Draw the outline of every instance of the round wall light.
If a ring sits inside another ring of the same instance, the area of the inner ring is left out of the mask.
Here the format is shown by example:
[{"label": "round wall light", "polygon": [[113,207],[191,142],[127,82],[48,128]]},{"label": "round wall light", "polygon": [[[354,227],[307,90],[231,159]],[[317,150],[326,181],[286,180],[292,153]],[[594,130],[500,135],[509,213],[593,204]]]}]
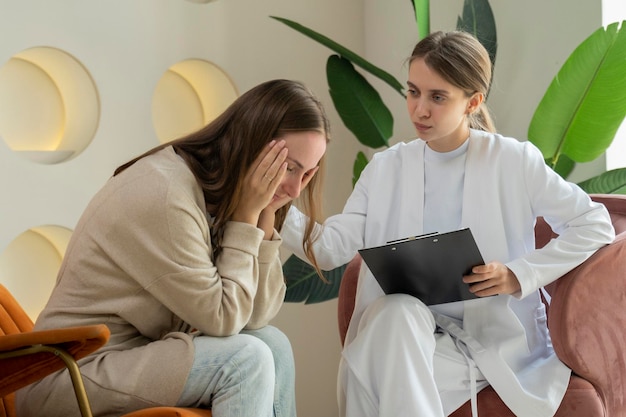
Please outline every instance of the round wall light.
[{"label": "round wall light", "polygon": [[34,322],[45,305],[51,293],[56,281],[56,277],[59,270],[72,233],[69,229],[59,226],[47,225],[29,229],[15,238],[0,255],[0,275],[4,277],[5,285],[18,301]]},{"label": "round wall light", "polygon": [[33,161],[50,164],[61,162],[76,156],[88,146],[96,132],[99,120],[100,108],[97,90],[90,75],[81,63],[68,53],[52,47],[35,47],[23,51],[15,55],[0,68],[0,135],[12,150]]},{"label": "round wall light", "polygon": [[210,62],[198,59],[189,59],[178,63],[170,67],[163,75],[156,86],[152,103],[152,109],[153,123],[157,136],[162,143],[175,139],[197,130],[209,123],[225,110],[238,97],[238,92],[233,82],[223,70]]}]

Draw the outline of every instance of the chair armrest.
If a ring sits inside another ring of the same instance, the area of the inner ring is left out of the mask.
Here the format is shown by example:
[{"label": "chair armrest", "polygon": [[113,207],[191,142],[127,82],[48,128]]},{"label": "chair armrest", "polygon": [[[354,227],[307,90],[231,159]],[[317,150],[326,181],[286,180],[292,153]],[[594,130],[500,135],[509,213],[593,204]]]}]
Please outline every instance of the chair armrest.
[{"label": "chair armrest", "polygon": [[76,360],[82,358],[95,351],[108,342],[110,330],[104,325],[95,325],[19,333],[0,336],[0,396],[14,391],[40,379],[66,366],[63,360],[56,355],[49,352],[29,352],[34,348],[41,346],[46,346],[64,351]]},{"label": "chair armrest", "polygon": [[597,389],[609,411],[607,415],[617,415],[610,412],[617,409],[623,412],[626,408],[626,398],[623,394],[626,390],[626,314],[624,306],[626,299],[626,232],[620,234],[613,243],[597,251],[592,257],[557,281],[553,292],[548,323],[553,344],[558,357],[578,375],[592,383]]},{"label": "chair armrest", "polygon": [[358,282],[358,278],[362,262],[361,256],[358,253],[349,263],[343,273],[338,295],[338,325],[340,341],[343,346],[348,327],[354,310]]}]

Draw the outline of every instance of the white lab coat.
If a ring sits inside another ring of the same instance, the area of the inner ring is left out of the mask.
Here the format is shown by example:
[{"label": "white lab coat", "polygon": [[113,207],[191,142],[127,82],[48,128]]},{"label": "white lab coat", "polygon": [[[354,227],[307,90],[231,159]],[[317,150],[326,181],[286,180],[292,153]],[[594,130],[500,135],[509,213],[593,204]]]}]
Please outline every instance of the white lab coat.
[{"label": "white lab coat", "polygon": [[[461,227],[470,227],[486,262],[502,261],[516,274],[522,290],[513,296],[504,295],[466,302],[462,327],[475,343],[468,344],[473,360],[509,408],[518,416],[553,416],[564,395],[571,371],[555,356],[550,342],[539,289],[580,264],[599,248],[613,241],[614,233],[608,213],[602,205],[592,202],[587,194],[574,185],[563,180],[545,165],[542,155],[533,144],[472,129],[467,152]],[[424,197],[424,142],[418,139],[407,143],[400,143],[373,156],[341,213],[325,220],[320,239],[315,244],[315,252],[322,269],[331,269],[349,261],[360,248],[381,245],[388,241],[422,233]],[[367,268],[363,267],[360,275],[355,308],[344,346],[344,356],[355,338],[364,309],[384,293]],[[300,212],[292,208],[281,233],[285,246],[305,260],[301,245],[304,218]],[[560,237],[539,250],[535,250],[534,225],[537,216],[543,216]],[[348,361],[353,366],[369,366]]]}]

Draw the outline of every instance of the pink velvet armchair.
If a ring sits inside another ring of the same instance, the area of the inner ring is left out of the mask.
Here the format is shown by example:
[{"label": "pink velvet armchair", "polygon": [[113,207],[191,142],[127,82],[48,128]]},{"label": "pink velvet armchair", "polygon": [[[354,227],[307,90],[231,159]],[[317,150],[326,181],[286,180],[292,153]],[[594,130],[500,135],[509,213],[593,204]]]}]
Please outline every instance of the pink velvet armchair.
[{"label": "pink velvet armchair", "polygon": [[[610,213],[617,237],[613,243],[601,249],[584,263],[550,285],[547,289],[552,299],[549,307],[548,324],[554,348],[558,356],[573,372],[567,392],[555,417],[626,417],[626,195],[592,195],[593,199],[604,204]],[[362,261],[357,255],[348,266],[343,276],[338,299],[338,319],[340,336],[343,343],[354,306],[358,272]],[[515,417],[492,388],[488,387],[478,394],[478,409],[481,417]],[[543,247],[553,236],[552,230],[540,219],[535,229],[537,247]],[[471,417],[471,410],[469,401],[453,413],[451,417]]]}]

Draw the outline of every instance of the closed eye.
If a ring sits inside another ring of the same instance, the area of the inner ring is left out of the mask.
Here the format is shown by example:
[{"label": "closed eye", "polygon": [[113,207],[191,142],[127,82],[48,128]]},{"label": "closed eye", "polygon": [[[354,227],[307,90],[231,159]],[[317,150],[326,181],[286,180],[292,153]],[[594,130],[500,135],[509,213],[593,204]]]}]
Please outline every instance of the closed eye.
[{"label": "closed eye", "polygon": [[289,164],[286,170],[289,175],[293,177],[297,177],[300,176],[302,181],[306,178],[310,177],[310,176],[316,172],[317,167],[314,168],[303,172],[303,169],[296,166],[291,166]]}]

